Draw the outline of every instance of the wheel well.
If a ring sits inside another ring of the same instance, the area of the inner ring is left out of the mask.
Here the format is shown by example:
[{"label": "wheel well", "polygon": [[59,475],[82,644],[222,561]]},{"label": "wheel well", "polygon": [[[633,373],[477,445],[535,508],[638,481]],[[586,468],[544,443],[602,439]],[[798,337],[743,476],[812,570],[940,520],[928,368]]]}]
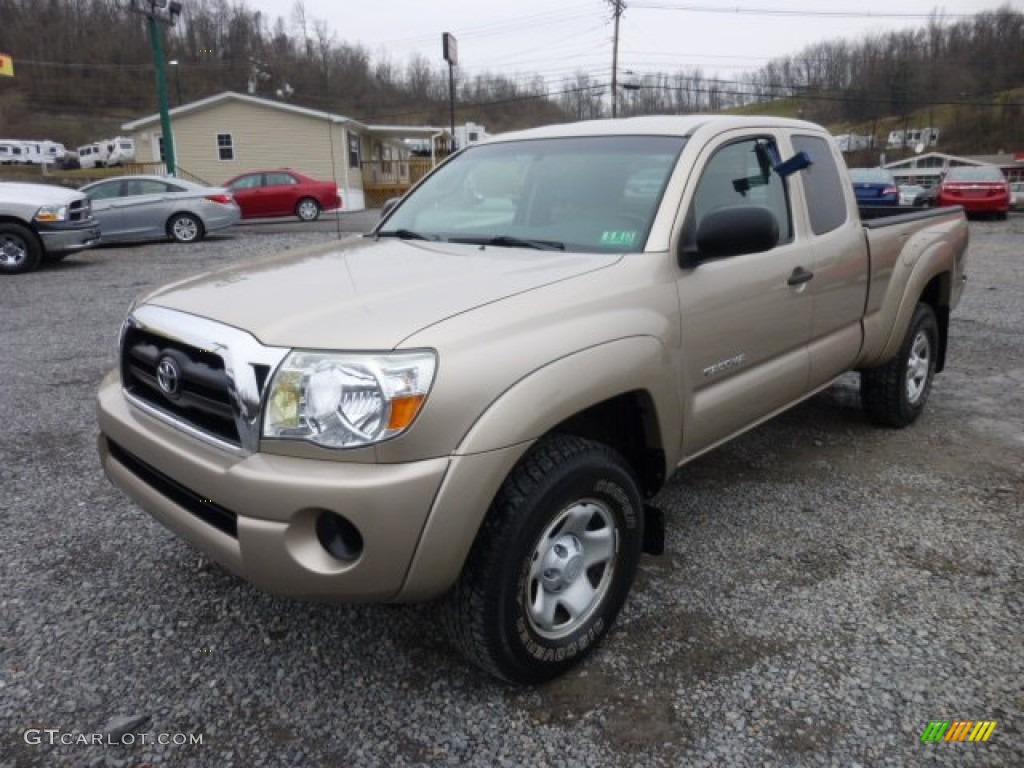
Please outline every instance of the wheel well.
[{"label": "wheel well", "polygon": [[936,359],[936,372],[941,372],[944,368],[947,345],[950,313],[951,277],[949,273],[943,273],[932,278],[923,291],[919,301],[928,305],[934,310],[939,327],[939,348]]},{"label": "wheel well", "polygon": [[664,453],[654,405],[648,393],[641,391],[632,391],[596,404],[568,418],[553,428],[551,432],[575,435],[604,443],[617,451],[632,467],[640,483],[642,493],[647,497],[653,496],[663,485],[666,473]]},{"label": "wheel well", "polygon": [[19,225],[27,230],[35,240],[42,251],[43,247],[41,239],[30,223],[12,216],[0,216],[0,224],[14,224]]}]

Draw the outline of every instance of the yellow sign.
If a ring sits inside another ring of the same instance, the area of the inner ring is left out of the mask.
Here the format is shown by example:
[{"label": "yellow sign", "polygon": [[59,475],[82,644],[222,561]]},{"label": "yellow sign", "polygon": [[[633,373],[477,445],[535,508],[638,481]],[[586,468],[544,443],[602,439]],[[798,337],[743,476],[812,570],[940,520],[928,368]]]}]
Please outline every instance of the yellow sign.
[{"label": "yellow sign", "polygon": [[0,76],[15,77],[13,57],[0,52]]}]

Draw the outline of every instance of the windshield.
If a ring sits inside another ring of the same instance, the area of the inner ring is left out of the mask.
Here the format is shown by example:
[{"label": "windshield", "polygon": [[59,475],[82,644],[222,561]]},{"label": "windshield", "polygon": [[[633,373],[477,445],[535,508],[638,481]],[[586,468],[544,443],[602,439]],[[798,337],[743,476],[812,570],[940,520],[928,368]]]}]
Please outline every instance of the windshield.
[{"label": "windshield", "polygon": [[619,136],[540,139],[472,146],[448,162],[416,189],[379,227],[375,235],[501,246],[592,252],[622,252],[642,250],[667,181],[686,140],[682,137],[648,136]]}]

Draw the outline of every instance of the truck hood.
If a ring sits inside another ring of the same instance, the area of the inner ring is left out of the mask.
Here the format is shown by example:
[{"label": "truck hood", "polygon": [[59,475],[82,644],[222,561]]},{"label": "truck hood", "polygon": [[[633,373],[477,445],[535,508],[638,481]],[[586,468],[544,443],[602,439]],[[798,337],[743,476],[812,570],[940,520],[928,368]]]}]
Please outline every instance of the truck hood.
[{"label": "truck hood", "polygon": [[263,343],[272,346],[356,350],[390,350],[420,330],[477,307],[614,264],[622,257],[618,254],[566,253],[501,247],[362,238],[297,254],[286,254],[264,262],[220,270],[162,288],[146,297],[144,302],[201,316],[248,331]]},{"label": "truck hood", "polygon": [[41,206],[46,205],[63,205],[84,197],[80,192],[53,185],[13,182],[0,182],[0,199],[7,199],[15,201],[20,204]]}]

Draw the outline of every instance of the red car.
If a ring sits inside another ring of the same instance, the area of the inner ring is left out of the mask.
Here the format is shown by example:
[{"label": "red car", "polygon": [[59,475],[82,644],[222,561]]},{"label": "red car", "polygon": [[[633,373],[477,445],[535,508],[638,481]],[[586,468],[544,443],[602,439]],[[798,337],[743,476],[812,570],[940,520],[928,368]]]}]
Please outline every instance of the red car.
[{"label": "red car", "polygon": [[294,215],[304,221],[315,221],[322,211],[338,209],[342,205],[340,191],[333,182],[320,181],[290,169],[281,169],[270,171],[251,171],[230,180],[223,185],[231,190],[244,218],[272,217]]},{"label": "red car", "polygon": [[1010,206],[1010,187],[1000,169],[994,166],[958,166],[950,169],[939,186],[936,200],[939,206],[962,205],[967,213],[993,213],[999,218],[1005,219]]}]

